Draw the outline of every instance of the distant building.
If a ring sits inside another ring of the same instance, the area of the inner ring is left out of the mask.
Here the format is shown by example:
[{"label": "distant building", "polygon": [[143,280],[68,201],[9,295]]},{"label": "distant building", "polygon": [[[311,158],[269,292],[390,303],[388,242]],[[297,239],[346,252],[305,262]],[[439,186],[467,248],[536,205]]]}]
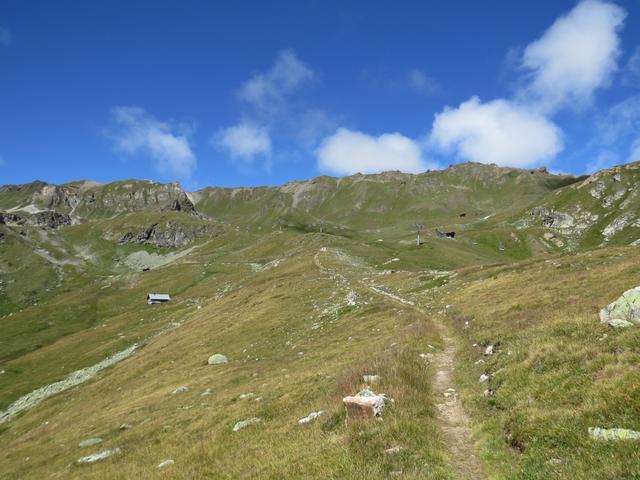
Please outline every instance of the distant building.
[{"label": "distant building", "polygon": [[151,293],[150,292],[147,296],[148,305],[167,302],[171,299],[169,294]]}]

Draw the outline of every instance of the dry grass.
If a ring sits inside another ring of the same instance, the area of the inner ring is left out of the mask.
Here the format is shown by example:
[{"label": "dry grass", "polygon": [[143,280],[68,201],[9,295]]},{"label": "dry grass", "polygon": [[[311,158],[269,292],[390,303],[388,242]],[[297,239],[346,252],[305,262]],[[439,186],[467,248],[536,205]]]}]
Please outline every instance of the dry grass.
[{"label": "dry grass", "polygon": [[[401,469],[404,478],[452,478],[441,436],[435,423],[429,370],[417,354],[439,341],[437,333],[420,314],[378,298],[322,313],[324,308],[344,300],[344,289],[314,267],[312,259],[323,237],[302,237],[297,244],[305,248],[283,260],[279,267],[253,275],[246,262],[270,260],[274,252],[290,252],[288,239],[277,238],[280,246],[260,244],[240,252],[217,257],[218,270],[183,291],[184,298],[198,299],[200,310],[189,302],[152,308],[159,319],[184,321],[182,326],[155,339],[136,354],[89,383],[62,393],[5,425],[0,437],[0,478],[321,478],[381,478]],[[381,420],[345,426],[341,397],[362,387],[362,373],[380,374],[381,380],[374,388],[394,399]],[[117,446],[123,453],[94,465],[76,466],[78,457]],[[167,267],[161,270],[171,283],[180,284],[181,279],[193,278],[192,265]],[[90,330],[64,339],[57,347],[64,351],[74,343],[91,342]],[[232,359],[228,365],[212,366],[205,364],[210,354],[220,352]],[[236,421],[258,416],[263,422],[232,433]],[[318,409],[326,412],[313,423],[302,427],[297,420]],[[105,439],[101,445],[82,449],[77,443],[92,436]],[[55,368],[54,345],[39,354]],[[176,464],[160,471],[155,466],[169,457]],[[384,449],[398,445],[404,447],[398,455],[387,455]],[[366,291],[354,284],[360,298],[370,298]],[[189,391],[172,395],[174,388],[187,385]],[[116,330],[126,328],[122,320],[113,320]],[[236,264],[226,272],[222,260]],[[213,390],[212,396],[200,396],[207,387]],[[200,262],[206,262],[206,253],[200,252]],[[124,423],[131,425],[131,429],[119,430]],[[147,281],[137,288],[149,288]]]},{"label": "dry grass", "polygon": [[[629,442],[609,443],[592,441],[587,434],[587,428],[593,426],[630,428],[640,431],[640,374],[635,366],[640,362],[640,339],[636,328],[615,331],[599,323],[598,310],[616,298],[625,290],[640,283],[637,248],[607,250],[530,262],[514,267],[470,271],[451,286],[446,302],[453,304],[449,317],[455,324],[461,336],[459,381],[464,385],[465,403],[476,420],[486,462],[496,478],[566,479],[634,478],[640,468],[637,443]],[[494,374],[489,386],[496,392],[492,397],[481,396],[486,385],[478,383],[480,373]],[[488,344],[499,344],[498,354],[484,357],[482,350]]]}]

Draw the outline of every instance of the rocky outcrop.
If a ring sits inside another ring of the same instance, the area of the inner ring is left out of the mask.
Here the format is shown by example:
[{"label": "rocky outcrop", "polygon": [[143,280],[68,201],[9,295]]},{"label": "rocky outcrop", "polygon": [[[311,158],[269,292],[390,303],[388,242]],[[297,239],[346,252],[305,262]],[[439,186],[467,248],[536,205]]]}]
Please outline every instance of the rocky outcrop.
[{"label": "rocky outcrop", "polygon": [[68,225],[72,224],[72,220],[70,216],[66,214],[53,211],[44,211],[37,213],[33,216],[35,224],[39,226],[43,226],[54,229],[64,225]]},{"label": "rocky outcrop", "polygon": [[37,226],[50,228],[54,229],[66,225],[72,224],[72,220],[69,215],[50,210],[38,212],[32,215],[21,215],[16,213],[0,212],[0,224],[5,224],[9,226]]},{"label": "rocky outcrop", "polygon": [[615,301],[605,307],[600,311],[599,315],[601,323],[607,323],[612,326],[628,326],[625,324],[640,323],[640,286],[626,291]]},{"label": "rocky outcrop", "polygon": [[106,184],[89,181],[74,182],[62,185],[53,185],[38,181],[29,184],[0,186],[0,201],[6,195],[12,202],[17,201],[19,205],[10,205],[15,209],[20,209],[26,206],[72,214],[82,217],[101,216],[147,209],[182,212],[197,216],[196,208],[187,195],[177,183],[160,184],[149,181],[131,180]]},{"label": "rocky outcrop", "polygon": [[122,235],[117,240],[117,244],[122,245],[127,244],[152,245],[158,248],[180,248],[188,245],[194,242],[198,238],[215,234],[216,230],[213,225],[205,224],[193,225],[172,221],[168,221],[164,223],[155,223],[139,231],[130,231]]},{"label": "rocky outcrop", "polygon": [[609,241],[614,235],[621,231],[628,226],[634,223],[634,216],[630,213],[626,213],[615,219],[603,229],[602,233],[605,241]]}]

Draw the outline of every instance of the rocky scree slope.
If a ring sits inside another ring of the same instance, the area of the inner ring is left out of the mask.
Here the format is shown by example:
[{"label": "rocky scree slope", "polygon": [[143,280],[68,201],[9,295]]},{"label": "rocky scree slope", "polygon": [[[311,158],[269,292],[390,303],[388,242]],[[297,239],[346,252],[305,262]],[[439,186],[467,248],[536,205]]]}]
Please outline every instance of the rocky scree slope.
[{"label": "rocky scree slope", "polygon": [[547,197],[515,222],[516,226],[521,229],[536,229],[543,234],[543,241],[571,250],[609,245],[618,245],[637,244],[640,237],[640,161],[600,171],[578,182],[557,191]]}]

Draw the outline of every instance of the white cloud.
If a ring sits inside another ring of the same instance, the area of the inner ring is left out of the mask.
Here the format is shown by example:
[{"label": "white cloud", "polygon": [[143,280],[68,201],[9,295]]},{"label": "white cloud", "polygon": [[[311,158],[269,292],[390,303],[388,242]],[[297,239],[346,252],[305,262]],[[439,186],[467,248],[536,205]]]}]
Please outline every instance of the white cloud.
[{"label": "white cloud", "polygon": [[506,100],[498,99],[483,104],[477,97],[473,97],[456,108],[446,108],[442,113],[436,114],[428,143],[431,147],[446,153],[453,153],[465,160],[487,163],[495,163],[502,166],[528,167],[541,164],[553,158],[563,147],[562,134],[559,128],[545,117]]},{"label": "white cloud", "polygon": [[0,27],[0,46],[8,46],[11,42],[12,36],[11,32],[7,29],[3,27]]},{"label": "white cloud", "polygon": [[422,93],[429,95],[436,94],[440,89],[438,83],[431,77],[427,75],[423,72],[417,69],[412,69],[409,73],[408,78],[410,87],[417,92]]},{"label": "white cloud", "polygon": [[316,151],[319,169],[325,171],[336,174],[375,173],[392,170],[398,170],[410,173],[417,173],[426,170],[429,166],[422,158],[420,146],[414,141],[398,133],[390,133],[375,137],[356,131],[340,128],[336,133],[324,139]]},{"label": "white cloud", "polygon": [[242,123],[222,130],[214,137],[214,143],[219,146],[227,150],[232,158],[239,158],[245,161],[250,162],[257,156],[261,155],[269,157],[271,153],[271,139],[266,128],[246,123]]},{"label": "white cloud", "polygon": [[313,71],[300,61],[292,50],[285,50],[279,54],[275,62],[267,72],[258,74],[243,84],[238,92],[239,98],[260,109],[271,108],[282,101],[284,96],[294,91],[304,83],[314,77]]},{"label": "white cloud", "polygon": [[541,38],[528,45],[524,50],[522,66],[530,71],[530,82],[522,93],[541,109],[549,111],[572,102],[584,103],[590,101],[595,90],[610,84],[612,74],[617,70],[617,63],[620,53],[620,40],[618,34],[626,16],[625,10],[612,3],[596,0],[584,0],[576,6],[567,14],[557,19]]},{"label": "white cloud", "polygon": [[190,146],[187,136],[187,127],[183,125],[177,125],[172,122],[161,122],[138,107],[132,106],[121,106],[111,110],[111,123],[106,132],[107,136],[115,142],[115,148],[127,154],[146,153],[153,161],[158,171],[188,178],[197,166],[196,158]]},{"label": "white cloud", "polygon": [[[299,99],[299,91],[316,77],[315,73],[297,57],[293,50],[284,50],[278,54],[274,62],[267,71],[256,74],[242,85],[236,93],[244,108],[242,119],[235,125],[220,130],[214,134],[212,143],[228,152],[231,158],[251,162],[258,157],[263,157],[267,169],[271,168],[270,161],[274,158],[284,158],[282,155],[272,155],[272,147],[275,140],[286,145],[289,152],[309,151],[315,147],[320,139],[329,132],[334,130],[337,124],[332,115],[321,109],[310,106],[303,99]],[[291,159],[296,155],[288,154],[286,158]]]}]

